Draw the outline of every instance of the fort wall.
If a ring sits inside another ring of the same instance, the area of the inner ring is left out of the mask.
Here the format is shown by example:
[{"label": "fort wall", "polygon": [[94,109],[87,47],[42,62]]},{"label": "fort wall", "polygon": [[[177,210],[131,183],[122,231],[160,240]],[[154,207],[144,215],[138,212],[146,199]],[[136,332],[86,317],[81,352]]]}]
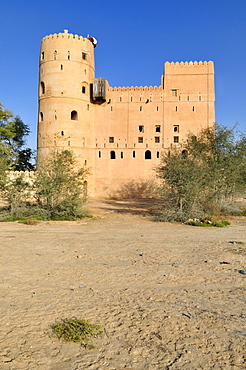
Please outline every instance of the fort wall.
[{"label": "fort wall", "polygon": [[94,56],[94,47],[89,40],[77,35],[72,35],[66,30],[62,33],[47,36],[42,39],[40,54],[38,142],[38,158],[41,158],[55,148],[71,149],[80,160],[81,164],[89,167],[91,174],[88,180],[88,191],[91,196],[107,196],[129,181],[147,181],[155,178],[154,168],[159,164],[162,151],[172,146],[182,146],[182,142],[189,132],[196,133],[202,128],[213,126],[215,121],[214,114],[214,69],[213,62],[195,62],[165,63],[160,86],[112,87],[106,82],[105,89],[105,96],[98,100],[93,98],[92,89],[95,79]]}]

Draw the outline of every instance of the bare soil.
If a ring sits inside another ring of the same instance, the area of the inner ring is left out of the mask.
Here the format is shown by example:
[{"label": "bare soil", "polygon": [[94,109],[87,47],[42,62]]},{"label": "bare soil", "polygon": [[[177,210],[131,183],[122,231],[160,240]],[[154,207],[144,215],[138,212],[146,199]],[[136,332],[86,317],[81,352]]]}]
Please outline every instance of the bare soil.
[{"label": "bare soil", "polygon": [[[88,205],[95,217],[76,222],[41,222],[36,225],[25,225],[18,223],[0,223],[0,281],[1,285],[0,346],[0,369],[23,370],[136,369],[140,370],[217,369],[246,369],[246,294],[245,288],[246,276],[238,271],[246,269],[246,217],[235,217],[231,219],[231,225],[224,228],[203,228],[177,224],[153,222],[151,215],[156,207],[153,201],[145,202],[94,202]],[[52,334],[50,327],[56,320],[68,317],[84,317],[93,323],[102,325],[104,335],[91,341],[98,349],[89,350],[79,344],[67,343],[57,340]]]}]

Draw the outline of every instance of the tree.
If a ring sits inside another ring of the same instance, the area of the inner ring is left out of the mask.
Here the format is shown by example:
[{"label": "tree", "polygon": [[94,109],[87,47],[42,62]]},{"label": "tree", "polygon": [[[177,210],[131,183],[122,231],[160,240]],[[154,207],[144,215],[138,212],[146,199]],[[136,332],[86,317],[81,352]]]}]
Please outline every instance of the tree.
[{"label": "tree", "polygon": [[187,141],[182,145],[182,149],[178,148],[171,149],[163,155],[161,164],[157,169],[158,176],[162,179],[162,185],[161,189],[164,202],[164,213],[171,219],[176,219],[182,221],[190,217],[197,217],[204,215],[219,213],[222,208],[224,203],[233,196],[239,187],[244,188],[245,184],[243,177],[246,173],[246,140],[244,135],[237,136],[235,128],[229,129],[222,127],[216,125],[215,130],[211,128],[202,130],[198,135],[191,134],[187,137]]},{"label": "tree", "polygon": [[36,171],[36,174],[34,182],[34,189],[36,198],[40,206],[45,209],[49,218],[60,218],[79,217],[83,216],[83,212],[82,207],[85,201],[86,195],[84,190],[85,178],[88,172],[85,168],[80,168],[72,152],[66,150],[61,151],[55,151],[45,158],[43,158]]},{"label": "tree", "polygon": [[30,132],[28,125],[24,124],[19,116],[14,116],[11,112],[6,109],[0,104],[0,143],[1,147],[4,152],[4,156],[7,157],[9,169],[25,170],[26,169],[32,170],[34,167],[32,163],[32,159],[33,153],[31,149],[23,149],[26,141],[26,137]]}]

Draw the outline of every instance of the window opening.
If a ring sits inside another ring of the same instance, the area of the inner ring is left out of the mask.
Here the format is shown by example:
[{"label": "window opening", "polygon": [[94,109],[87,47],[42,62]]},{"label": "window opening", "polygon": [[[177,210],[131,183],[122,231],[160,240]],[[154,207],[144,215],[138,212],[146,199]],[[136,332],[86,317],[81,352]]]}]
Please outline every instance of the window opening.
[{"label": "window opening", "polygon": [[87,111],[89,111],[89,104],[87,104]]},{"label": "window opening", "polygon": [[82,59],[85,60],[86,60],[87,55],[86,54],[85,52],[82,52]]},{"label": "window opening", "polygon": [[151,159],[151,151],[147,150],[146,152],[145,150],[145,159]]},{"label": "window opening", "polygon": [[138,143],[143,143],[143,137],[138,137]]},{"label": "window opening", "polygon": [[177,97],[178,90],[176,89],[172,89],[171,91],[172,97]]},{"label": "window opening", "polygon": [[41,52],[41,58],[43,61],[44,57],[44,52],[45,51]]},{"label": "window opening", "polygon": [[86,180],[83,182],[83,186],[84,194],[87,195],[87,190],[88,192],[87,188],[88,190],[88,184]]},{"label": "window opening", "polygon": [[40,121],[43,121],[43,112],[40,112]]},{"label": "window opening", "polygon": [[160,125],[156,125],[155,128],[155,132],[156,132],[160,133],[161,131],[161,126]]},{"label": "window opening", "polygon": [[70,141],[68,141],[68,146],[70,146]]},{"label": "window opening", "polygon": [[136,154],[135,149],[132,153],[134,159],[136,156]]},{"label": "window opening", "polygon": [[179,143],[179,136],[174,136],[174,143]]},{"label": "window opening", "polygon": [[109,137],[109,143],[114,143],[114,137]]},{"label": "window opening", "polygon": [[110,154],[110,159],[116,159],[116,156],[115,151],[111,151]]},{"label": "window opening", "polygon": [[63,70],[63,65],[61,63],[61,70]]},{"label": "window opening", "polygon": [[158,105],[156,108],[156,111],[160,110],[159,109]]},{"label": "window opening", "polygon": [[57,50],[55,50],[54,53],[54,60],[58,59],[57,58]]},{"label": "window opening", "polygon": [[193,106],[192,111],[195,111],[195,106]]},{"label": "window opening", "polygon": [[64,131],[61,131],[61,136],[64,136]]},{"label": "window opening", "polygon": [[70,51],[68,51],[68,55],[67,56],[68,60],[70,60]]},{"label": "window opening", "polygon": [[123,159],[124,155],[123,151],[122,153],[121,151],[121,159]]},{"label": "window opening", "polygon": [[42,80],[40,84],[41,90],[41,94],[45,94],[45,85],[43,81]]},{"label": "window opening", "polygon": [[142,106],[141,107],[140,105],[139,110],[142,111]]},{"label": "window opening", "polygon": [[159,151],[157,151],[156,156],[158,159],[160,155],[158,154],[160,154]]},{"label": "window opening", "polygon": [[160,138],[161,137],[157,136],[155,138],[155,143],[160,143]]},{"label": "window opening", "polygon": [[188,94],[187,99],[187,101],[190,101],[190,96]]},{"label": "window opening", "polygon": [[86,87],[84,86],[82,86],[82,93],[85,94],[86,92]]},{"label": "window opening", "polygon": [[78,120],[78,115],[77,111],[73,110],[72,112],[71,110],[71,120]]},{"label": "window opening", "polygon": [[178,106],[176,106],[175,111],[178,111]]},{"label": "window opening", "polygon": [[98,152],[98,157],[101,158],[101,151]]},{"label": "window opening", "polygon": [[110,110],[113,111],[113,107],[111,105]]},{"label": "window opening", "polygon": [[198,100],[201,101],[202,101],[202,96],[200,94]]},{"label": "window opening", "polygon": [[179,125],[174,125],[173,128],[174,133],[175,132],[179,132]]},{"label": "window opening", "polygon": [[138,127],[139,131],[139,132],[144,133],[144,127],[145,126],[141,125]]}]

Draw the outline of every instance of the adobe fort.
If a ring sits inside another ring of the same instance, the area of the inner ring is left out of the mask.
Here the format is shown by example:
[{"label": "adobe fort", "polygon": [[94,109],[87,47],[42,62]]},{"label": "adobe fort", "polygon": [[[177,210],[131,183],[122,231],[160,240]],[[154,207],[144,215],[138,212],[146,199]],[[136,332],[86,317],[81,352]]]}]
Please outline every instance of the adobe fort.
[{"label": "adobe fort", "polygon": [[94,55],[95,39],[71,34],[65,29],[63,33],[48,35],[42,39],[40,55],[39,90],[38,136],[38,161],[56,147],[72,150],[81,163],[90,169],[90,173],[85,184],[91,196],[104,197],[109,196],[123,185],[133,181],[140,182],[155,179],[155,173],[154,169],[159,163],[162,150],[175,146],[181,146],[188,132],[196,133],[203,128],[213,126],[215,121],[214,104],[214,69],[213,62],[195,62],[165,63],[160,86],[138,87],[111,87],[105,78],[95,78]]}]

